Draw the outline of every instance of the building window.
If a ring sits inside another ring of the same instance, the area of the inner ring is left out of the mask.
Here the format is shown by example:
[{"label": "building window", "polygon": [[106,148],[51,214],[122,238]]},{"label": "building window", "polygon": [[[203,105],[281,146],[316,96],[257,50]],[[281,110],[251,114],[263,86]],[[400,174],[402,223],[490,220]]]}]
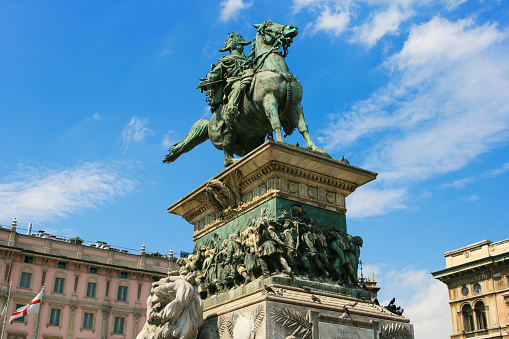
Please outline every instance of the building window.
[{"label": "building window", "polygon": [[92,313],[84,313],[83,324],[83,329],[93,329],[93,320],[94,314]]},{"label": "building window", "polygon": [[31,275],[33,274],[27,272],[23,272],[22,271],[21,276],[19,287],[24,288],[30,288],[31,279]]},{"label": "building window", "polygon": [[468,304],[463,306],[462,310],[464,323],[464,328],[465,332],[470,332],[475,330],[474,322],[473,311],[470,305],[469,306]]},{"label": "building window", "polygon": [[157,282],[161,279],[159,277],[152,277],[152,282]]},{"label": "building window", "polygon": [[482,289],[480,284],[478,283],[477,282],[474,286],[474,291],[477,293],[481,293]]},{"label": "building window", "polygon": [[[25,317],[23,316],[24,317],[17,318],[12,321],[14,322],[25,322]],[[26,305],[22,304],[16,304],[16,310],[17,310],[22,307]]]},{"label": "building window", "polygon": [[463,295],[464,296],[468,296],[469,292],[469,290],[467,286],[463,286],[461,291]]},{"label": "building window", "polygon": [[480,301],[475,304],[475,309],[476,319],[478,327],[479,330],[483,330],[487,329],[487,322],[485,306],[483,302],[481,301]]},{"label": "building window", "polygon": [[96,296],[96,288],[97,284],[92,282],[88,282],[87,284],[86,297],[95,298]]},{"label": "building window", "polygon": [[97,274],[98,272],[97,268],[95,267],[90,267],[90,273],[93,274]]},{"label": "building window", "polygon": [[60,262],[62,261],[58,262],[58,268],[62,269],[66,269],[66,263],[64,262]]},{"label": "building window", "polygon": [[123,317],[115,317],[114,322],[114,324],[113,333],[118,334],[123,334],[124,332],[124,324],[125,318]]},{"label": "building window", "polygon": [[33,263],[34,257],[30,256],[25,256],[24,261],[26,263]]},{"label": "building window", "polygon": [[63,278],[56,277],[55,280],[54,285],[53,292],[58,293],[64,293],[64,287],[65,279]]},{"label": "building window", "polygon": [[60,318],[61,310],[59,309],[51,309],[50,314],[49,326],[50,325],[60,326]]},{"label": "building window", "polygon": [[128,275],[127,272],[120,272],[119,278],[120,277],[122,279],[127,279]]},{"label": "building window", "polygon": [[127,297],[128,287],[126,286],[118,286],[117,295],[117,300],[120,301],[127,301]]}]

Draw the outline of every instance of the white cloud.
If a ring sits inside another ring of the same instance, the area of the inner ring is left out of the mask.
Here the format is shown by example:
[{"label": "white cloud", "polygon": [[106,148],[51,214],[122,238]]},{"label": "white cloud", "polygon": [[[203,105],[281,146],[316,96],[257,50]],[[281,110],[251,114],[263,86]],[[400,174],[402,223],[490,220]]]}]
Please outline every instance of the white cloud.
[{"label": "white cloud", "polygon": [[462,4],[466,2],[468,0],[445,0],[445,8],[448,10],[453,10],[460,6]]},{"label": "white cloud", "polygon": [[350,15],[348,7],[340,7],[336,6],[333,12],[327,5],[320,14],[315,21],[307,25],[306,28],[311,30],[313,34],[322,31],[338,36],[345,31],[350,21]]},{"label": "white cloud", "polygon": [[172,137],[172,135],[176,132],[172,130],[169,130],[164,136],[162,140],[162,146],[165,150],[169,149],[172,145],[176,143],[176,142]]},{"label": "white cloud", "polygon": [[142,140],[153,133],[153,131],[145,125],[148,123],[148,118],[144,119],[139,119],[133,116],[129,123],[126,124],[122,132],[123,143],[124,143],[126,150],[130,143],[143,141]]},{"label": "white cloud", "polygon": [[503,166],[497,169],[493,169],[486,172],[481,175],[483,177],[494,177],[502,174],[508,171],[509,171],[509,163],[505,163]]},{"label": "white cloud", "polygon": [[223,21],[227,21],[231,19],[235,19],[238,14],[239,14],[241,10],[250,8],[251,7],[253,3],[251,2],[245,2],[242,0],[226,0],[220,3],[222,8],[220,14],[220,19]]},{"label": "white cloud", "polygon": [[475,180],[474,178],[470,177],[466,178],[460,179],[454,181],[450,183],[445,183],[440,186],[442,188],[448,188],[453,187],[451,188],[461,189],[468,185],[469,184],[474,182]]},{"label": "white cloud", "polygon": [[362,187],[357,189],[355,193],[348,197],[347,206],[349,218],[359,218],[368,217],[386,214],[392,211],[406,208],[402,203],[406,194],[406,189],[393,189],[377,190],[370,188]]},{"label": "white cloud", "polygon": [[333,116],[331,126],[323,132],[327,147],[332,150],[352,143],[361,138],[373,138],[377,145],[364,166],[380,171],[382,180],[395,182],[402,179],[420,180],[462,168],[479,155],[509,141],[509,105],[505,93],[509,93],[509,68],[508,47],[502,43],[508,37],[508,33],[497,29],[496,24],[475,25],[472,19],[451,22],[442,18],[435,18],[428,22],[413,27],[401,51],[390,58],[387,64],[394,70],[391,82],[366,100],[353,105],[352,111]]},{"label": "white cloud", "polygon": [[24,167],[16,180],[0,183],[0,220],[9,220],[17,216],[18,221],[31,222],[39,222],[52,221],[59,217],[63,217],[89,209],[94,208],[108,201],[112,201],[117,197],[131,192],[134,188],[135,181],[122,177],[117,170],[110,166],[105,166],[98,163],[86,163],[80,166],[59,171]]},{"label": "white cloud", "polygon": [[79,134],[83,131],[82,130],[94,123],[102,119],[102,116],[98,113],[97,112],[93,114],[86,117],[73,127],[71,131],[70,132],[71,136],[73,134]]},{"label": "white cloud", "polygon": [[418,270],[408,267],[401,269],[394,269],[385,264],[376,264],[372,265],[364,265],[363,270],[366,277],[370,277],[373,271],[376,276],[377,286],[382,288],[377,296],[382,306],[386,306],[391,298],[396,298],[396,305],[400,306],[405,310],[403,315],[411,320],[412,325],[414,325],[415,339],[426,339],[430,338],[447,339],[452,333],[452,323],[450,315],[450,307],[448,303],[448,290],[446,285],[434,279],[428,271],[424,270]]},{"label": "white cloud", "polygon": [[387,34],[397,34],[401,22],[413,15],[413,12],[409,10],[400,10],[396,4],[392,4],[387,10],[378,12],[371,16],[370,22],[368,22],[354,28],[354,33],[352,41],[358,41],[370,47],[374,46],[381,38]]},{"label": "white cloud", "polygon": [[467,197],[463,197],[459,199],[469,202],[473,202],[478,200],[481,198],[478,195],[474,194]]}]

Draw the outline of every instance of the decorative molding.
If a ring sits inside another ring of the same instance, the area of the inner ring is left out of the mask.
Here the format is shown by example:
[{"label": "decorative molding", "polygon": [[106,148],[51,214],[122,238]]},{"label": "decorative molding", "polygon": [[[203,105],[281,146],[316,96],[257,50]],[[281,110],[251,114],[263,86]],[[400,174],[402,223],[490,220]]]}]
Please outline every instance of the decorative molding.
[{"label": "decorative molding", "polygon": [[254,324],[253,335],[253,339],[255,339],[259,329],[261,328],[263,321],[265,317],[265,308],[263,304],[262,305],[258,305],[254,311],[253,310],[252,316]]},{"label": "decorative molding", "polygon": [[395,322],[391,323],[387,323],[383,325],[379,333],[379,339],[412,339],[412,334],[410,330],[404,325],[399,323],[393,323]]},{"label": "decorative molding", "polygon": [[288,329],[293,330],[292,335],[297,338],[306,339],[311,338],[312,334],[312,325],[307,317],[304,316],[293,308],[279,306],[281,307],[277,307],[271,311],[272,315],[271,319],[275,322]]}]

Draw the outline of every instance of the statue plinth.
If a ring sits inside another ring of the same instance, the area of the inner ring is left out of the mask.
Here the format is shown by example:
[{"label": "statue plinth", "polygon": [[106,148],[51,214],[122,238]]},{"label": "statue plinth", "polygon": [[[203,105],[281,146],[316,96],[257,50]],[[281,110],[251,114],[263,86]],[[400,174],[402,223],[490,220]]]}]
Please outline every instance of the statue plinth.
[{"label": "statue plinth", "polygon": [[[194,231],[193,239],[196,241],[213,231],[220,228],[234,219],[274,198],[279,198],[296,203],[300,203],[315,207],[322,210],[342,214],[346,214],[345,198],[357,188],[375,179],[377,174],[327,157],[319,153],[312,152],[307,149],[272,141],[268,141],[239,160],[233,165],[227,168],[168,208],[169,213],[182,216],[190,223],[194,225]],[[211,182],[216,184],[218,194],[225,197],[217,199],[211,194],[207,194],[207,187],[211,188]],[[225,200],[219,203],[215,200]]]},{"label": "statue plinth", "polygon": [[182,270],[197,272],[198,290],[203,299],[205,322],[200,331],[199,339],[220,338],[298,338],[390,338],[394,332],[407,339],[413,339],[413,328],[407,319],[373,303],[368,292],[358,286],[357,269],[362,238],[347,235],[345,198],[359,187],[375,179],[377,174],[299,147],[278,142],[268,141],[252,151],[168,208],[169,212],[183,217],[194,226],[194,250],[192,255],[179,264]]}]

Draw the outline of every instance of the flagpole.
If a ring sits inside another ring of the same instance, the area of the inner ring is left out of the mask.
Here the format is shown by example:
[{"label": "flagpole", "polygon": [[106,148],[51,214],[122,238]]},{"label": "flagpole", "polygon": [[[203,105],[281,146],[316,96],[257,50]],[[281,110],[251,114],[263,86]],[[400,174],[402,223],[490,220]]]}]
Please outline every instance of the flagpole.
[{"label": "flagpole", "polygon": [[[4,335],[5,329],[7,316],[8,314],[7,309],[4,316],[4,318],[2,328],[1,339],[5,338],[4,337]],[[8,295],[7,301],[5,306],[3,307],[8,307],[11,293],[12,285],[12,280],[10,283]]]},{"label": "flagpole", "polygon": [[41,297],[40,305],[38,314],[37,319],[36,327],[34,335],[34,339],[37,339],[38,337],[38,333],[40,320],[40,316],[42,308],[43,299],[44,291],[44,286],[42,286]]}]

